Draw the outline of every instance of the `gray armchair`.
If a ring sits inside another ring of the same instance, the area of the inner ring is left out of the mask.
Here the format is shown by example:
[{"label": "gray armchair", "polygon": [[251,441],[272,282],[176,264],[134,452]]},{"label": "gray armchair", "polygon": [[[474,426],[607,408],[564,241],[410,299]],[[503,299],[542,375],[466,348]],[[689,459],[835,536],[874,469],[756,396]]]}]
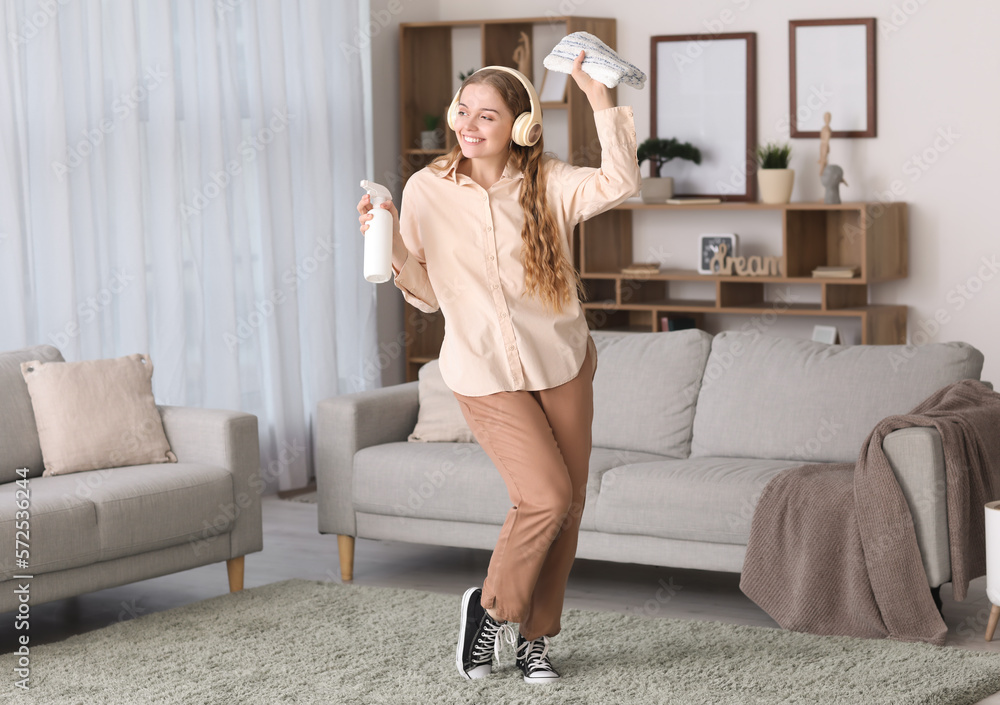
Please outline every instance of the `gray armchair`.
[{"label": "gray armchair", "polygon": [[[0,525],[8,550],[0,552],[0,612],[18,608],[17,585],[29,584],[31,605],[172,573],[226,560],[230,591],[242,590],[245,554],[262,550],[261,496],[265,486],[260,476],[257,417],[243,412],[158,405],[168,441],[179,462],[111,468],[45,477],[30,397],[20,371],[20,362],[34,359],[63,361],[58,349],[45,345],[0,354]],[[16,565],[14,551],[17,513],[17,468],[28,468],[30,557],[26,568]],[[31,575],[30,580],[14,579],[14,575]]]}]

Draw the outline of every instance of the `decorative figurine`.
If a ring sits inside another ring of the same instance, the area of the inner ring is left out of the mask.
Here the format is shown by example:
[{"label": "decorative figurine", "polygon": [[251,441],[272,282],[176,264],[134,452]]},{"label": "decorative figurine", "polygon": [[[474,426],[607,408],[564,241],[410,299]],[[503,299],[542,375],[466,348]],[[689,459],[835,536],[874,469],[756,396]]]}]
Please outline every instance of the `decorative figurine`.
[{"label": "decorative figurine", "polygon": [[530,40],[526,32],[520,31],[520,40],[515,50],[512,58],[516,64],[517,70],[526,75],[530,75],[531,69],[531,59]]},{"label": "decorative figurine", "polygon": [[820,131],[820,157],[818,161],[819,167],[819,171],[821,178],[826,167],[829,151],[829,142],[832,132],[830,125],[831,115],[830,111],[823,114],[824,124]]},{"label": "decorative figurine", "polygon": [[840,204],[839,184],[849,185],[843,177],[843,171],[841,167],[831,164],[824,168],[821,178],[821,182],[825,188],[824,202],[827,204]]}]

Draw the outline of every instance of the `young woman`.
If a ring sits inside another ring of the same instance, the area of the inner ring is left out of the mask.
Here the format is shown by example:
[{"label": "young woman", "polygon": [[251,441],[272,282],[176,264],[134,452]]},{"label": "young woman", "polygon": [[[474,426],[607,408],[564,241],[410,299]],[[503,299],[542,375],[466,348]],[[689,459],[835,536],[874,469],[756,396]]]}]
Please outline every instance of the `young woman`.
[{"label": "young woman", "polygon": [[[457,399],[470,429],[505,480],[511,503],[482,586],[470,587],[463,596],[455,663],[463,678],[487,677],[504,640],[516,647],[516,662],[526,682],[552,682],[560,677],[548,658],[550,638],[558,634],[568,574],[574,560],[588,477],[597,353],[580,300],[584,288],[572,263],[569,239],[575,225],[614,206],[638,192],[640,182],[632,108],[614,106],[609,89],[582,71],[584,51],[575,60],[572,76],[592,105],[601,152],[601,168],[571,166],[543,152],[540,102],[528,79],[513,69],[487,66],[464,80],[448,114],[459,144],[448,154],[412,176],[404,187],[400,216],[391,203],[383,204],[394,216],[393,281],[408,302],[426,312],[441,310],[446,326],[439,361],[442,377]],[[362,232],[366,232],[371,206],[367,195],[358,205]]]}]

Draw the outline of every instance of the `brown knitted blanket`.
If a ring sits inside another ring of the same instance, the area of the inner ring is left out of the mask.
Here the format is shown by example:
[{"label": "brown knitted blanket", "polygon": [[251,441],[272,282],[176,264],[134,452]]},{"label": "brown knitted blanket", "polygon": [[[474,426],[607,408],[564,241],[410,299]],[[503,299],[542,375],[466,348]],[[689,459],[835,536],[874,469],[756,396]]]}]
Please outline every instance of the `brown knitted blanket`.
[{"label": "brown knitted blanket", "polygon": [[935,605],[920,556],[909,508],[881,446],[886,435],[902,427],[935,427],[941,436],[944,455],[952,589],[955,601],[964,601],[970,580],[985,574],[984,503],[1000,498],[1000,395],[977,380],[963,380],[940,389],[907,414],[887,417],[877,424],[866,440],[856,463],[806,465],[781,472],[766,484],[754,512],[740,583],[741,590],[786,629],[824,634],[927,642],[943,646],[948,629]]}]

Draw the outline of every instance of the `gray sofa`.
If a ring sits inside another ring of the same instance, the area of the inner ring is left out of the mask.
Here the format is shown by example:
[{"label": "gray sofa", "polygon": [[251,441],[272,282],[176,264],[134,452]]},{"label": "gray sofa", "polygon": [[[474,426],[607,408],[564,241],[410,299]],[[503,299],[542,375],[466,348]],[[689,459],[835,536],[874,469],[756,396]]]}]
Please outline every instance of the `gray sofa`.
[{"label": "gray sofa", "polygon": [[[179,462],[113,468],[46,477],[30,397],[19,366],[27,360],[64,361],[58,349],[43,345],[0,354],[0,524],[6,548],[0,554],[0,612],[18,609],[17,585],[29,584],[30,604],[37,604],[227,560],[229,586],[232,591],[242,589],[244,556],[262,549],[261,493],[264,488],[260,477],[257,417],[240,412],[158,405],[168,441]],[[15,566],[16,469],[28,468],[30,499],[29,567],[25,570]],[[21,573],[33,576],[30,581],[12,579]]]},{"label": "gray sofa", "polygon": [[[933,343],[920,346],[836,346],[751,332],[725,332],[713,337],[698,329],[666,333],[591,332],[598,350],[590,475],[577,556],[583,558],[740,573],[754,509],[765,483],[784,469],[817,462],[855,462],[866,437],[878,421],[891,414],[906,413],[936,390],[962,378],[980,379],[983,354],[965,343]],[[343,579],[352,578],[354,537],[493,549],[509,505],[506,489],[490,459],[476,443],[407,441],[418,419],[418,381],[367,392],[338,396],[319,403],[316,458],[320,533],[338,534]],[[929,585],[934,589],[950,579],[942,448],[935,428],[907,428],[888,435],[883,445],[911,508]]]}]

